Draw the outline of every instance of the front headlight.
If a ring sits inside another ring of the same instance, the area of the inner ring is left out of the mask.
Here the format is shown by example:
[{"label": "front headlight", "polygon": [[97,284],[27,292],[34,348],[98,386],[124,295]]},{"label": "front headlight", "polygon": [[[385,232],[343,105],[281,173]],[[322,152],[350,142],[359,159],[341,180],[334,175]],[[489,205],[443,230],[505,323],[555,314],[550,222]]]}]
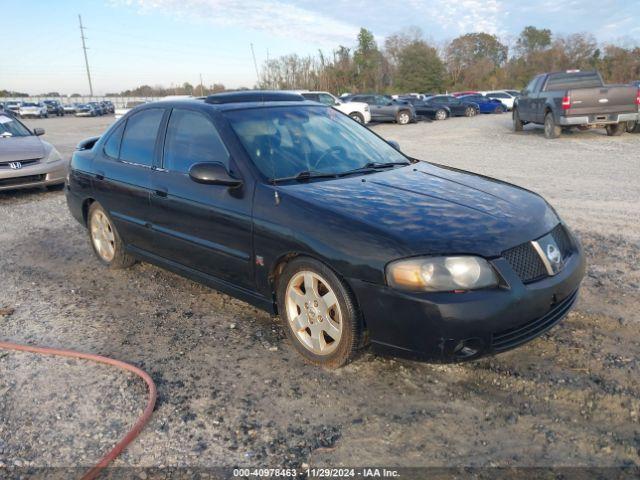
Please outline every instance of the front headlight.
[{"label": "front headlight", "polygon": [[46,158],[45,164],[46,163],[52,163],[61,160],[62,158],[60,154],[55,147],[52,147]]},{"label": "front headlight", "polygon": [[487,261],[483,258],[471,256],[452,256],[450,257],[423,257],[401,260],[390,263],[386,270],[386,275],[389,286],[404,290],[438,292],[462,290],[470,290],[498,286],[498,279],[496,273]]}]

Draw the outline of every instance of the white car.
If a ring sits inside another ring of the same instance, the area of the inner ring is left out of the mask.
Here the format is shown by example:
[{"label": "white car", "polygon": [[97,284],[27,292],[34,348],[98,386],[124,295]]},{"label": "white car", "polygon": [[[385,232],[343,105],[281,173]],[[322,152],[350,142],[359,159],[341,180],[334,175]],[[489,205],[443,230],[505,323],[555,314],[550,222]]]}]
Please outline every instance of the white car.
[{"label": "white car", "polygon": [[116,108],[114,112],[116,120],[120,118],[130,111],[132,109],[138,106],[149,102],[145,101],[131,101],[126,103],[124,107]]},{"label": "white car", "polygon": [[298,91],[304,98],[331,106],[337,110],[341,111],[360,123],[365,124],[369,123],[371,120],[371,115],[368,104],[360,102],[350,102],[339,99],[327,92],[315,91]]},{"label": "white car", "polygon": [[19,118],[32,117],[48,118],[48,112],[47,107],[43,103],[27,102],[23,102],[18,111]]},{"label": "white car", "polygon": [[479,92],[490,98],[497,99],[501,101],[505,107],[509,110],[513,109],[514,102],[517,97],[520,96],[520,92],[515,90],[498,90],[494,91]]}]

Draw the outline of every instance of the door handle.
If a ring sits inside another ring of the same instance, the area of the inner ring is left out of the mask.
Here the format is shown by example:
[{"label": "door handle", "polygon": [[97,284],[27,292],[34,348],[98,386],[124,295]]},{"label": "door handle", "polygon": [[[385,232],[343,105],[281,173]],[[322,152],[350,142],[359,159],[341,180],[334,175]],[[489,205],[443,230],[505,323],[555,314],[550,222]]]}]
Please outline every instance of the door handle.
[{"label": "door handle", "polygon": [[155,196],[163,198],[166,198],[168,193],[166,189],[158,188],[160,189],[155,189],[153,193]]}]

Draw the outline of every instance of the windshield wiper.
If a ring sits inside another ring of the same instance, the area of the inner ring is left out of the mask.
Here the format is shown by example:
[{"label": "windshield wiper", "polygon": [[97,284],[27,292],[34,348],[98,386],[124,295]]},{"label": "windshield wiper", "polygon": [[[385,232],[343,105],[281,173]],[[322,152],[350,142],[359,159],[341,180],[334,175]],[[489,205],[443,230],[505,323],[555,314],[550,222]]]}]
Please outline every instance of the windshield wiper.
[{"label": "windshield wiper", "polygon": [[403,165],[410,165],[410,163],[405,161],[401,161],[403,162],[372,162],[365,164],[366,165],[362,168],[374,168],[379,169],[386,168],[390,168],[394,166]]},{"label": "windshield wiper", "polygon": [[352,174],[367,173],[372,173],[382,169],[391,168],[395,166],[402,165],[410,165],[410,162],[386,162],[382,163],[374,162],[369,162],[363,166],[358,168],[346,171],[339,174],[340,177]]},{"label": "windshield wiper", "polygon": [[323,178],[336,178],[338,174],[334,173],[319,172],[317,171],[304,170],[293,176],[287,177],[275,178],[274,181],[292,181],[290,180],[302,181],[310,179]]}]

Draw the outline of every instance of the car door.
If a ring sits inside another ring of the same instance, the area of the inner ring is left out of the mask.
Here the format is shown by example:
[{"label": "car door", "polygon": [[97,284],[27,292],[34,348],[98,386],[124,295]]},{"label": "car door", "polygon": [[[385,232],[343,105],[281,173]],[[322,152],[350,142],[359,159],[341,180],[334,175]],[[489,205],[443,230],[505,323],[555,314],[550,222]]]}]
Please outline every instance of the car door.
[{"label": "car door", "polygon": [[452,114],[458,116],[463,115],[466,107],[461,100],[455,97],[446,97],[446,105],[448,105],[451,110]]},{"label": "car door", "polygon": [[523,91],[523,95],[518,99],[518,110],[520,118],[525,121],[535,121],[535,115],[533,97],[534,99],[534,88],[540,77],[541,76],[536,76],[530,82]]},{"label": "car door", "polygon": [[159,151],[158,138],[159,128],[166,110],[162,108],[153,108],[140,111],[123,121],[112,131],[93,161],[94,176],[92,181],[95,198],[108,213],[125,243],[149,251],[153,243],[153,235],[148,227],[150,210],[151,168]]},{"label": "car door", "polygon": [[542,92],[543,87],[546,82],[547,75],[540,75],[537,81],[534,86],[532,102],[532,112],[534,116],[534,121],[537,123],[543,123],[545,114],[545,104],[546,100]]},{"label": "car door", "polygon": [[230,154],[219,133],[219,129],[210,113],[184,107],[172,109],[167,122],[161,163],[152,171],[152,227],[156,233],[155,254],[234,285],[254,289],[252,261],[252,226],[251,213],[253,184],[247,184],[237,189],[219,185],[200,184],[192,180],[188,173],[192,164],[204,162],[220,162],[233,174],[238,174]]}]

